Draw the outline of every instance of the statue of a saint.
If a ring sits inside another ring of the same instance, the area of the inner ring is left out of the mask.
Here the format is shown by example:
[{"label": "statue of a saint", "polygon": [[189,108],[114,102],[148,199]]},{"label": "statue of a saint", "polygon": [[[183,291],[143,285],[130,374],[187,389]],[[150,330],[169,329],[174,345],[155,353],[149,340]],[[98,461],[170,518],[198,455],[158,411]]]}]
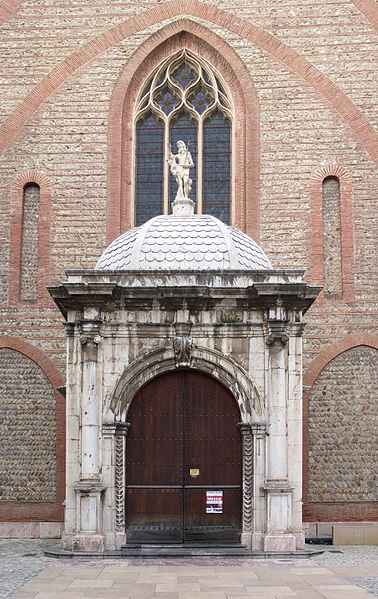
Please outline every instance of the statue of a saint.
[{"label": "statue of a saint", "polygon": [[170,148],[170,156],[167,163],[170,165],[170,172],[175,176],[178,188],[175,200],[179,200],[188,199],[191,189],[192,181],[190,178],[190,168],[194,166],[191,154],[182,140],[177,141],[178,153],[174,155]]}]

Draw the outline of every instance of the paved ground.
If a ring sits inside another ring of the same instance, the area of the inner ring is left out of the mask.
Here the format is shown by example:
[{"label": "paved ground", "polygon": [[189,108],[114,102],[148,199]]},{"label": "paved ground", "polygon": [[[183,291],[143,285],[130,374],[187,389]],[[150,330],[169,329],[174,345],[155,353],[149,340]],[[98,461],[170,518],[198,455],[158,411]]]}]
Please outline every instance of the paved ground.
[{"label": "paved ground", "polygon": [[111,560],[62,560],[46,558],[42,549],[57,542],[36,541],[0,540],[0,598],[39,599],[81,598],[106,599],[274,599],[367,599],[378,596],[378,547],[325,547],[325,553],[309,560],[259,560],[227,558],[143,560],[139,559]]}]

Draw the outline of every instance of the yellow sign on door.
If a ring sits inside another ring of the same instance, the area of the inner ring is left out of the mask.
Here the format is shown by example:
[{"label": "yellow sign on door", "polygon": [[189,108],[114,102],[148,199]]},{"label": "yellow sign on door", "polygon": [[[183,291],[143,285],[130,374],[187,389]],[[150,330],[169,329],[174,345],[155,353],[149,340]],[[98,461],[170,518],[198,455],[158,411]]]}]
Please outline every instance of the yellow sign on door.
[{"label": "yellow sign on door", "polygon": [[200,473],[199,469],[195,468],[191,468],[190,471],[190,476],[193,477],[198,477]]}]

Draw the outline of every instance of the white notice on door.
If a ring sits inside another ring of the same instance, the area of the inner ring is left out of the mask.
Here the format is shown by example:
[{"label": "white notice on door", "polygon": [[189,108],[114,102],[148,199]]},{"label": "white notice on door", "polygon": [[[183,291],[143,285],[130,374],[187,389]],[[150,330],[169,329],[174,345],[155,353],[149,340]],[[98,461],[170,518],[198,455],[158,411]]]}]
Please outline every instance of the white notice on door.
[{"label": "white notice on door", "polygon": [[219,491],[207,490],[206,493],[206,513],[210,514],[213,513],[223,513],[223,491]]}]

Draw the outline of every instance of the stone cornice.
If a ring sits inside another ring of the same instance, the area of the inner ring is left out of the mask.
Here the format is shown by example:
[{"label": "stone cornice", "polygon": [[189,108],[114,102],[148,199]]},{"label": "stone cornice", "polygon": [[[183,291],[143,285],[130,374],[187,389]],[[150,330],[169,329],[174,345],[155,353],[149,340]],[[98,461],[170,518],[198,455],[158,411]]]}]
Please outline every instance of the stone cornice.
[{"label": "stone cornice", "polygon": [[310,286],[302,281],[303,270],[279,270],[247,272],[243,271],[183,272],[185,271],[169,272],[154,271],[148,272],[104,272],[93,270],[75,270],[67,272],[68,281],[59,286],[49,287],[49,292],[66,318],[68,310],[77,309],[93,306],[99,308],[112,304],[114,308],[135,309],[152,309],[152,302],[157,301],[164,310],[183,309],[184,304],[186,309],[213,309],[226,298],[237,302],[239,309],[267,308],[268,310],[275,306],[279,297],[284,309],[292,308],[306,311],[316,298],[321,288]]}]

